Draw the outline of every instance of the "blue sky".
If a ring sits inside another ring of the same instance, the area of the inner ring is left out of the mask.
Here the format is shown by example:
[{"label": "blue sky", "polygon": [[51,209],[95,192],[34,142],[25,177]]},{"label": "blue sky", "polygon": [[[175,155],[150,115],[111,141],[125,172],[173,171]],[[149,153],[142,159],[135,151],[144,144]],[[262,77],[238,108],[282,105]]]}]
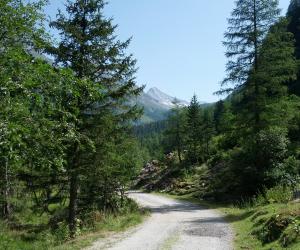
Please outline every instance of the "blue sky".
[{"label": "blue sky", "polygon": [[[105,16],[114,18],[114,24],[118,24],[117,35],[122,41],[132,36],[132,42],[128,51],[137,58],[139,70],[137,74],[137,81],[138,85],[147,84],[146,90],[152,87],[156,87],[169,94],[178,98],[189,100],[195,92],[200,100],[207,102],[217,101],[219,97],[212,94],[219,89],[219,83],[223,79],[226,61],[222,44],[223,34],[227,26],[227,20],[234,5],[234,0],[209,1],[205,0],[110,0],[104,11]],[[63,8],[64,0],[50,0],[50,4],[45,11],[50,17],[54,19],[57,8]],[[280,0],[280,6],[284,15],[291,0]]]}]

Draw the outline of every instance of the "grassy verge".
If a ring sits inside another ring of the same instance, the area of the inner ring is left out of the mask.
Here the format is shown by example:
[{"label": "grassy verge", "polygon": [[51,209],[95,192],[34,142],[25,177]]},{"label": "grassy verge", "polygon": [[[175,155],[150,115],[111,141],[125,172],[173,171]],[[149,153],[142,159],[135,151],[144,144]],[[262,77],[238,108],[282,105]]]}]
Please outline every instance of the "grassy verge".
[{"label": "grassy verge", "polygon": [[225,207],[219,209],[225,214],[225,218],[231,223],[235,231],[235,243],[236,249],[260,249],[265,250],[286,249],[295,250],[300,249],[299,224],[300,204],[287,203],[289,204],[270,204],[251,208]]},{"label": "grassy verge", "polygon": [[192,194],[180,196],[158,193],[168,197],[191,202],[213,209],[216,209],[224,214],[224,218],[231,224],[235,233],[235,249],[264,250],[277,250],[281,249],[296,250],[300,249],[300,203],[292,203],[280,204],[276,203],[263,205],[238,207],[224,204],[215,204],[207,202],[194,198]]},{"label": "grassy verge", "polygon": [[67,241],[63,237],[68,229],[65,226],[60,228],[54,233],[47,229],[38,231],[32,227],[29,229],[25,227],[24,228],[12,229],[8,227],[6,223],[0,220],[0,249],[7,250],[38,250],[42,249],[57,250],[77,250],[90,245],[91,243],[100,238],[104,238],[108,236],[112,233],[123,231],[142,222],[148,213],[147,211],[138,209],[138,210],[128,212],[116,215],[105,215],[103,216],[95,222],[92,228],[82,228],[80,235],[75,240]]},{"label": "grassy verge", "polygon": [[108,237],[112,233],[122,232],[143,222],[148,213],[147,211],[143,210],[129,213],[123,215],[115,216],[110,215],[105,217],[101,222],[97,223],[95,228],[93,231],[89,231],[84,233],[73,241],[68,241],[61,245],[56,247],[52,247],[51,249],[56,250],[78,250],[90,245],[98,239]]}]

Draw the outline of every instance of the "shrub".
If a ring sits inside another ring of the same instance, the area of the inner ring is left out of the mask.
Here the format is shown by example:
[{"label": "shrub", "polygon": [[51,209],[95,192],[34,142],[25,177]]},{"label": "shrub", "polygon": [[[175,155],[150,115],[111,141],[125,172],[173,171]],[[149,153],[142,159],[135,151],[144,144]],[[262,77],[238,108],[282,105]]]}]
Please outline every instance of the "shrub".
[{"label": "shrub", "polygon": [[69,239],[69,229],[67,224],[63,222],[59,222],[61,223],[58,223],[58,227],[53,231],[53,235],[58,243],[61,243]]},{"label": "shrub", "polygon": [[280,185],[279,185],[265,191],[265,195],[266,199],[269,203],[286,203],[292,200],[293,196],[293,192],[292,189],[286,186]]},{"label": "shrub", "polygon": [[269,243],[278,240],[286,228],[289,226],[290,220],[289,218],[282,215],[274,215],[266,221],[262,228],[254,232],[260,240],[264,243]]},{"label": "shrub", "polygon": [[280,238],[280,242],[283,247],[286,247],[300,240],[300,218],[292,218],[290,223],[289,225]]},{"label": "shrub", "polygon": [[269,164],[268,165],[264,167],[269,167],[277,165],[277,163],[281,163],[286,156],[287,152],[287,148],[289,144],[289,141],[287,137],[287,130],[279,127],[271,127],[271,128],[264,130],[261,131],[258,136],[259,148],[261,156],[265,159],[265,164]]},{"label": "shrub", "polygon": [[263,192],[259,192],[253,199],[253,205],[256,206],[264,205],[268,203],[267,199],[266,198],[264,193]]}]

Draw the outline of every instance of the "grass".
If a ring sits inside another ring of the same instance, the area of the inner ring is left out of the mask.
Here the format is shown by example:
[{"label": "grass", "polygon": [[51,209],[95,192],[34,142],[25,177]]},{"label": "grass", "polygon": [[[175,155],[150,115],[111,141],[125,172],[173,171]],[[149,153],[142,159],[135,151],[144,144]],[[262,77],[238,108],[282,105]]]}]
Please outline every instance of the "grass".
[{"label": "grass", "polygon": [[[66,241],[63,236],[67,233],[67,227],[63,226],[60,230],[54,233],[49,230],[49,229],[36,232],[31,228],[30,230],[26,229],[20,229],[14,230],[8,227],[7,223],[0,221],[0,250],[38,250],[42,249],[57,250],[77,250],[90,245],[99,238],[104,238],[113,233],[123,231],[140,223],[141,223],[148,214],[148,211],[137,209],[137,210],[131,211],[117,215],[105,215],[95,222],[93,228],[83,228],[80,235],[74,240]],[[35,217],[30,220],[37,220]]]},{"label": "grass", "polygon": [[66,242],[62,245],[55,247],[49,249],[53,250],[78,250],[90,245],[98,239],[108,237],[112,233],[121,232],[127,229],[137,225],[143,222],[144,218],[148,215],[148,212],[142,210],[142,212],[132,212],[127,214],[116,216],[111,215],[107,216],[100,222],[95,225],[95,230],[87,232],[83,234],[74,240]]},{"label": "grass", "polygon": [[191,202],[196,203],[202,206],[220,211],[231,225],[235,233],[234,245],[235,249],[242,250],[277,250],[281,249],[294,250],[300,249],[300,203],[294,203],[290,202],[285,204],[275,203],[253,206],[248,205],[243,207],[223,204],[216,204],[207,202],[194,198],[192,194],[180,196],[158,193],[168,197]]},{"label": "grass", "polygon": [[[291,230],[291,225],[285,229],[284,222],[287,219],[295,220],[300,216],[296,214],[300,212],[300,204],[291,203],[287,204],[271,204],[249,208],[227,207],[219,208],[224,213],[226,220],[232,224],[235,232],[235,243],[236,249],[259,249],[263,250],[288,249],[293,250],[300,249],[300,243],[299,232]],[[295,240],[295,242],[285,247],[283,245],[285,236],[289,240]]]}]

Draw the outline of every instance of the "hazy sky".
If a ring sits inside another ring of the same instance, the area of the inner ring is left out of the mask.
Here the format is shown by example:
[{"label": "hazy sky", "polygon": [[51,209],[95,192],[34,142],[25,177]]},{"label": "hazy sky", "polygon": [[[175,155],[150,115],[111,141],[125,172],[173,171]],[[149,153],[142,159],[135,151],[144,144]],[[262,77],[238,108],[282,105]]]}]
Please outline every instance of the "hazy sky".
[{"label": "hazy sky", "polygon": [[[223,79],[226,61],[222,44],[223,34],[227,26],[227,20],[234,5],[234,0],[220,0],[216,1],[202,0],[108,0],[109,4],[105,7],[105,16],[114,18],[114,24],[118,24],[117,34],[121,40],[133,37],[129,50],[137,58],[139,70],[137,74],[137,81],[139,85],[146,84],[146,90],[152,87],[156,87],[169,94],[188,101],[195,92],[201,101],[212,102],[220,98],[212,94],[219,89],[219,83]],[[63,8],[64,0],[50,0],[51,5],[47,7],[46,12],[50,17],[54,18],[57,8]],[[280,0],[280,6],[284,15],[291,0]]]}]

